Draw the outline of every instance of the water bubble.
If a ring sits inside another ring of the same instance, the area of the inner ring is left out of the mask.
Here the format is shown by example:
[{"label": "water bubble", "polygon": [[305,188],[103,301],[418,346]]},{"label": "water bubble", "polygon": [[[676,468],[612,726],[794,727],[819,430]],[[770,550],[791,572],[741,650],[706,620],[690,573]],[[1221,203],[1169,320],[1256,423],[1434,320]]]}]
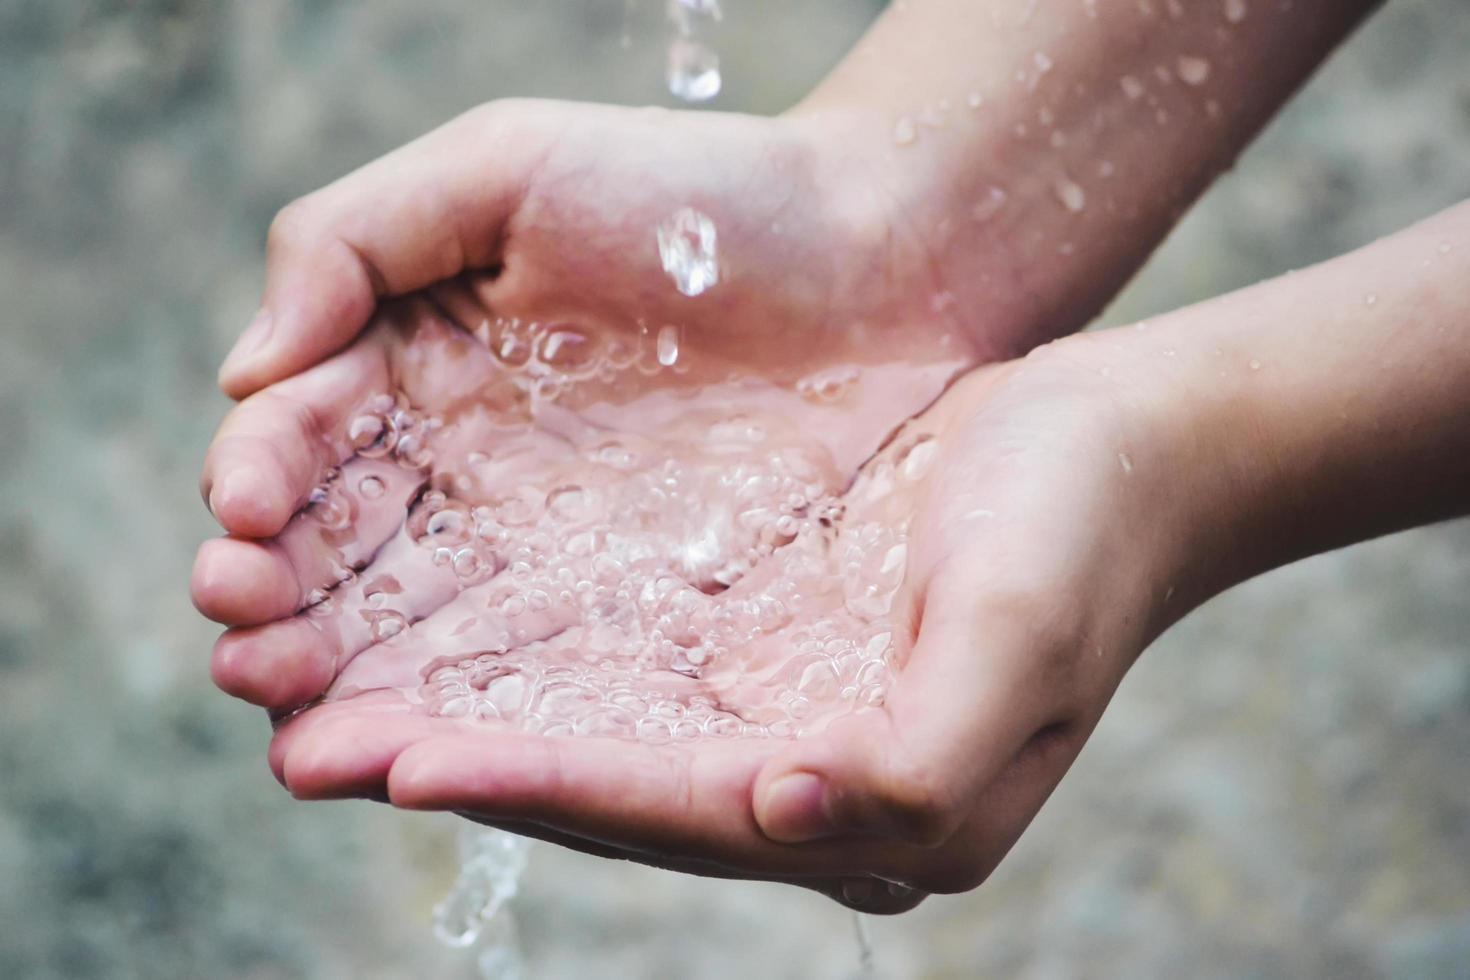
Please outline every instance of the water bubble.
[{"label": "water bubble", "polygon": [[665,325],[658,332],[656,343],[656,354],[659,364],[665,367],[673,367],[680,358],[680,332],[678,327],[673,325]]},{"label": "water bubble", "polygon": [[1243,22],[1248,14],[1248,5],[1247,0],[1223,0],[1224,16],[1229,23],[1236,24]]},{"label": "water bubble", "polygon": [[358,482],[358,492],[364,499],[373,500],[382,497],[385,491],[385,485],[381,479],[375,476],[365,476]]},{"label": "water bubble", "polygon": [[397,432],[390,420],[378,415],[362,415],[349,422],[348,437],[353,449],[358,455],[368,458],[377,458],[385,455],[394,449],[397,439]]},{"label": "water bubble", "polygon": [[578,327],[567,325],[560,325],[547,330],[541,339],[539,350],[539,360],[545,365],[567,375],[580,376],[590,373],[598,364],[598,347],[596,339],[588,332]]},{"label": "water bubble", "polygon": [[658,249],[663,269],[681,293],[691,297],[699,295],[718,283],[717,233],[713,221],[706,215],[691,207],[680,209],[663,221],[657,229]]},{"label": "water bubble", "polygon": [[1127,98],[1135,101],[1141,98],[1145,93],[1145,87],[1137,78],[1131,75],[1124,75],[1119,80],[1120,86]]},{"label": "water bubble", "polygon": [[431,514],[425,524],[425,535],[435,543],[439,544],[460,542],[467,539],[469,533],[468,522],[464,513],[457,509],[442,509]]},{"label": "water bubble", "polygon": [[1134,469],[1134,464],[1130,455],[1125,452],[1120,452],[1117,457],[1121,468],[1125,474],[1131,474]]},{"label": "water bubble", "polygon": [[797,391],[808,400],[821,403],[832,403],[840,400],[849,394],[856,385],[860,377],[860,371],[854,366],[840,366],[821,371],[803,378],[797,382]]},{"label": "water bubble", "polygon": [[400,634],[407,626],[407,622],[401,613],[391,610],[383,611],[370,611],[363,613],[368,619],[370,636],[374,642],[384,642]]},{"label": "water bubble", "polygon": [[547,513],[559,521],[566,523],[574,523],[594,519],[597,515],[595,508],[595,502],[591,493],[578,485],[566,485],[554,489],[547,495],[546,506]]},{"label": "water bubble", "polygon": [[471,548],[462,548],[454,553],[451,562],[455,574],[462,579],[472,579],[478,576],[482,570],[483,563],[479,555]]},{"label": "water bubble", "polygon": [[896,122],[893,133],[894,142],[900,145],[912,144],[917,138],[918,133],[914,119],[907,115],[901,115]]},{"label": "water bubble", "polygon": [[531,359],[534,351],[531,330],[523,325],[520,320],[512,319],[498,319],[491,335],[491,349],[496,358],[507,367],[514,369],[524,367]]}]

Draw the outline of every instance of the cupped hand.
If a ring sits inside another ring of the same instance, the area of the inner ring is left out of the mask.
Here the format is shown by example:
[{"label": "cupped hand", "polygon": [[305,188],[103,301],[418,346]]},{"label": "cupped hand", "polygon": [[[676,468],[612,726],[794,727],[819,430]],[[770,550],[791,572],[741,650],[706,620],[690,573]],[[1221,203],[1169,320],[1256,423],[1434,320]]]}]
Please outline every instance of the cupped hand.
[{"label": "cupped hand", "polygon": [[[840,710],[830,724],[801,738],[704,738],[658,742],[530,734],[463,718],[428,716],[385,689],[304,711],[279,730],[270,755],[278,776],[301,797],[366,796],[409,808],[445,810],[583,850],[701,874],[787,881],[818,890],[866,912],[902,912],[930,892],[965,891],[983,880],[1015,842],[1073,760],[1137,652],[1170,619],[1176,548],[1165,533],[1174,490],[1163,477],[1166,452],[1151,411],[1107,373],[1106,339],[1085,337],[1059,342],[1020,362],[982,368],[959,382],[873,459],[843,498],[845,507],[881,525],[906,528],[905,573],[891,610],[895,675],[877,706],[847,704],[842,693],[825,692]],[[721,706],[738,716],[768,702],[770,691],[757,684],[721,687]],[[923,466],[902,454],[925,444]]]},{"label": "cupped hand", "polygon": [[[238,399],[286,378],[344,348],[363,329],[381,300],[451,283],[472,293],[493,315],[537,322],[569,320],[611,330],[676,324],[716,353],[735,361],[751,356],[804,371],[839,348],[863,347],[875,361],[893,352],[951,343],[971,361],[1013,348],[1020,327],[995,304],[963,304],[966,285],[942,280],[933,259],[940,240],[901,211],[891,186],[899,181],[893,147],[837,113],[771,118],[520,100],[489,103],[285,208],[271,226],[263,307],[220,371],[223,389]],[[699,246],[693,213],[709,219],[714,230],[715,284],[708,269],[680,285],[661,264],[657,228]]]}]

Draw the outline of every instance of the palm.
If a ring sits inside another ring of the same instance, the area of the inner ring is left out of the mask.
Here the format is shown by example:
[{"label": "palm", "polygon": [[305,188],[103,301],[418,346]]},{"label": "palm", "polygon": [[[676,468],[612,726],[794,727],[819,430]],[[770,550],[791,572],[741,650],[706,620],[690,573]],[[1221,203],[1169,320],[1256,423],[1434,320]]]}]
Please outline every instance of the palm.
[{"label": "palm", "polygon": [[[881,701],[893,628],[886,615],[903,572],[903,514],[884,495],[917,478],[932,449],[904,439],[838,504],[856,463],[938,390],[954,363],[890,365],[875,383],[849,364],[842,384],[788,386],[700,350],[699,339],[592,330],[569,323],[534,325],[485,318],[470,332],[447,320],[441,309],[469,310],[467,289],[450,299],[437,308],[421,302],[395,306],[346,357],[357,377],[349,389],[395,386],[363,400],[327,440],[353,452],[278,540],[313,586],[305,612],[338,671],[331,697],[397,687],[441,713],[495,717],[552,731],[694,733],[659,718],[699,712],[702,726],[727,734],[812,727],[841,707]],[[566,675],[624,698],[589,710],[595,690],[569,691]],[[793,637],[828,652],[792,660]]]},{"label": "palm", "polygon": [[[684,744],[639,744],[591,737],[572,742],[517,734],[502,724],[465,724],[460,715],[496,716],[527,727],[495,697],[501,665],[525,668],[529,654],[557,656],[551,624],[487,668],[434,645],[465,626],[464,604],[486,606],[497,579],[466,589],[444,588],[456,597],[403,634],[357,658],[336,684],[341,701],[309,711],[281,732],[272,756],[295,792],[305,795],[379,794],[400,756],[395,800],[479,812],[488,821],[605,854],[609,839],[645,859],[699,872],[788,878],[832,893],[853,877],[870,874],[932,890],[969,887],[1014,841],[1079,748],[1122,670],[1118,656],[1101,657],[1073,642],[1088,624],[1067,622],[1065,600],[1108,567],[1090,526],[1119,502],[1117,450],[1090,437],[1098,429],[1069,414],[1082,372],[1052,363],[1045,370],[987,369],[965,380],[875,457],[843,496],[846,513],[829,551],[841,555],[845,535],[870,526],[909,530],[905,577],[873,622],[855,614],[841,592],[814,616],[850,615],[843,628],[891,631],[884,661],[904,666],[887,697],[844,676],[844,655],[793,657],[795,628],[781,627],[697,676],[666,670],[651,676],[632,664],[615,688],[689,709],[701,696],[725,717],[760,718],[784,695],[807,698],[807,716],[833,724],[796,744],[811,757],[844,740],[880,742],[919,728],[941,690],[969,675],[999,675],[1008,682],[1045,676],[1080,713],[1071,718],[1036,717],[1018,732],[991,732],[1007,745],[1003,768],[1022,782],[948,834],[943,848],[835,842],[795,850],[772,844],[749,830],[750,787],[766,764],[789,749],[785,739],[697,739]],[[1030,647],[1025,662],[988,663],[975,647],[974,629],[1035,631],[1035,607],[1008,608],[1039,594],[1061,602],[1048,616],[1059,642]],[[361,688],[416,688],[437,669],[442,673],[421,692],[444,717],[426,717],[396,695],[355,693]],[[490,648],[481,633],[466,643],[476,651],[504,648],[503,621]],[[1011,612],[976,627],[977,609],[989,606]],[[435,694],[471,703],[445,712]],[[496,711],[474,711],[477,690]],[[635,735],[595,726],[587,734]],[[1125,639],[1094,636],[1098,649]],[[546,470],[543,479],[561,480],[567,472]],[[900,906],[917,894],[895,890]],[[490,681],[477,687],[470,677],[478,671]],[[526,710],[521,687],[514,705]],[[431,781],[409,774],[434,771]]]}]

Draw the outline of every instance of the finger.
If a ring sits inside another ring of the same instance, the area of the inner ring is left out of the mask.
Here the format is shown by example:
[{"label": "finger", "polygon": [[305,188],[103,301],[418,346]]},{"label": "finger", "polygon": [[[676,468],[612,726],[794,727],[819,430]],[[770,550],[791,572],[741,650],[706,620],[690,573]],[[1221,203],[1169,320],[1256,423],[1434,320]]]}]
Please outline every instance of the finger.
[{"label": "finger", "polygon": [[284,209],[273,222],[268,241],[264,306],[221,367],[220,384],[227,394],[239,399],[304,368],[345,345],[365,325],[380,297],[405,294],[469,269],[490,267],[498,257],[503,228],[524,193],[525,182],[544,150],[536,135],[517,122],[515,109],[501,106],[476,109]]},{"label": "finger", "polygon": [[322,632],[302,616],[262,626],[229,629],[216,641],[211,660],[211,673],[214,683],[224,692],[253,704],[275,710],[294,708],[320,696],[335,675],[334,654]]},{"label": "finger", "polygon": [[796,886],[814,891],[856,911],[880,915],[898,914],[914,908],[929,896],[926,892],[867,876],[806,878],[754,875],[707,862],[684,860],[607,845],[561,832],[536,823],[485,819],[473,813],[461,813],[461,817],[488,827],[603,859],[627,861],[676,873],[725,880],[743,880]]},{"label": "finger", "polygon": [[[572,751],[596,746],[599,740],[551,738],[504,732],[492,736],[490,726],[477,726],[416,714],[402,699],[385,691],[347,701],[323,704],[302,713],[279,730],[269,752],[273,771],[295,796],[303,799],[384,798],[385,778],[390,786],[397,759],[426,746],[453,746],[453,780],[480,780],[484,764],[507,745],[560,746]],[[536,807],[526,795],[513,800],[497,793],[497,800],[476,797],[482,805],[462,814],[480,822],[598,856],[632,860],[655,867],[704,876],[776,881],[808,887],[858,910],[887,915],[914,907],[925,897],[925,892],[852,873],[841,877],[830,873],[831,857],[807,868],[747,831],[745,838],[773,854],[764,867],[753,865],[739,848],[729,852],[739,857],[734,863],[710,859],[707,846],[702,857],[690,856],[689,843],[678,836],[690,827],[646,825],[630,831],[628,821],[638,819],[638,802],[623,801],[618,818],[581,821],[558,809],[549,822],[525,818]],[[617,755],[642,748],[635,743],[600,743]],[[660,800],[658,806],[643,814],[658,821],[670,800]],[[472,790],[460,784],[453,798],[463,802]],[[578,780],[575,792],[582,799],[592,783]],[[454,810],[456,805],[447,798],[432,809]],[[620,806],[607,796],[593,806]],[[577,767],[561,770],[561,776],[577,777]],[[390,789],[386,796],[400,806],[404,803]],[[550,770],[542,770],[542,778],[561,779]],[[516,817],[499,815],[513,810],[523,815]],[[499,775],[516,778],[509,769]]]},{"label": "finger", "polygon": [[779,746],[755,739],[670,747],[599,738],[560,738],[467,728],[458,734],[422,740],[404,749],[388,771],[388,794],[393,804],[407,809],[470,811],[490,819],[528,820],[576,836],[648,854],[670,855],[717,864],[749,876],[812,876],[870,872],[897,878],[906,857],[896,845],[865,843],[857,850],[836,841],[801,847],[775,845],[761,834],[750,812],[750,786],[762,763],[779,751]]},{"label": "finger", "polygon": [[304,800],[350,799],[355,798],[386,800],[385,775],[393,759],[411,743],[444,732],[446,721],[414,712],[412,706],[397,693],[384,691],[363,695],[350,701],[320,704],[298,715],[276,732],[269,754],[272,771],[294,797]]},{"label": "finger", "polygon": [[930,598],[913,653],[895,682],[881,711],[843,717],[822,735],[797,742],[764,768],[754,786],[756,818],[770,840],[793,843],[852,833],[870,834],[932,848],[946,841],[964,821],[983,788],[1012,761],[1031,737],[1054,719],[1053,685],[1043,676],[1047,661],[1031,624],[1008,614],[977,615],[973,598],[959,595]]},{"label": "finger", "polygon": [[216,643],[212,671],[215,683],[226,692],[254,704],[277,709],[293,707],[321,696],[339,673],[357,654],[379,643],[395,642],[409,625],[451,600],[460,587],[453,569],[435,563],[430,552],[401,530],[381,549],[370,567],[337,588],[326,601],[296,616],[257,627],[229,630]]},{"label": "finger", "polygon": [[374,645],[362,650],[343,666],[338,679],[329,692],[329,698],[351,697],[354,692],[389,687],[416,687],[424,683],[431,665],[493,651],[513,650],[562,632],[576,621],[578,610],[557,600],[541,610],[522,609],[513,617],[503,612],[501,597],[520,594],[520,587],[511,576],[502,572],[483,584],[466,589],[411,626],[401,640]]},{"label": "finger", "polygon": [[191,581],[191,593],[196,607],[209,618],[229,626],[256,626],[288,617],[336,586],[355,568],[364,566],[401,525],[409,500],[420,490],[423,475],[385,460],[348,460],[321,500],[297,515],[276,538],[258,541],[230,537],[205,542],[197,554]]},{"label": "finger", "polygon": [[200,490],[216,518],[230,534],[261,539],[277,534],[304,503],[327,469],[342,462],[353,450],[347,437],[348,421],[369,396],[388,391],[388,370],[385,340],[369,337],[343,354],[246,400],[226,417],[208,450]]},{"label": "finger", "polygon": [[270,622],[291,615],[301,606],[302,592],[293,566],[277,544],[232,538],[206,540],[197,553],[191,577],[191,597],[197,609],[208,618],[227,626],[251,626]]}]

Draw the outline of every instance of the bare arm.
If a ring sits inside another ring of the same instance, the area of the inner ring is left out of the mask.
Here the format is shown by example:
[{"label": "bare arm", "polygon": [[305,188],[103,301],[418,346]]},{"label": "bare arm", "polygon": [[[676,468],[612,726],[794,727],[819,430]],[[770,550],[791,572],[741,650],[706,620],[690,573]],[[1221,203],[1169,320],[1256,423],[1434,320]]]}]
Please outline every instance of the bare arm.
[{"label": "bare arm", "polygon": [[843,120],[863,141],[883,145],[885,182],[929,247],[941,277],[958,302],[984,305],[994,316],[1025,326],[999,335],[1014,338],[1007,356],[1078,328],[1099,311],[1156,247],[1188,206],[1223,172],[1287,99],[1376,5],[1376,0],[1095,0],[1061,3],[1015,0],[897,0],[845,61],[794,111]]}]

